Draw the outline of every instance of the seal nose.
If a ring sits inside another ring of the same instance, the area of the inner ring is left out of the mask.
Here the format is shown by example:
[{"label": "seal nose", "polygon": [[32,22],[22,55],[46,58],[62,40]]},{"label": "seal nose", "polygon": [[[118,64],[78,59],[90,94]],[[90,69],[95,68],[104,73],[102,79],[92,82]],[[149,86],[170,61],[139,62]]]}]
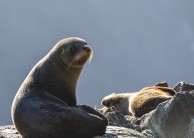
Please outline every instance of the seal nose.
[{"label": "seal nose", "polygon": [[108,101],[105,106],[108,107],[112,107],[113,105],[112,101]]},{"label": "seal nose", "polygon": [[91,52],[91,48],[87,46],[86,47],[85,45],[84,50],[89,53]]},{"label": "seal nose", "polygon": [[109,107],[111,107],[112,103],[111,101],[103,100],[101,104],[104,106]]}]

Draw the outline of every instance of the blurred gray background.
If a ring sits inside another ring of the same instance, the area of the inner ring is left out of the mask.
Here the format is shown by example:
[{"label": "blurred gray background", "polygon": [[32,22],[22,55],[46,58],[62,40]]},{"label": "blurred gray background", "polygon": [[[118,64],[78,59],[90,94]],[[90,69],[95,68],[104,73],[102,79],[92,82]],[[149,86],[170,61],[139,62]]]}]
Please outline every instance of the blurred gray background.
[{"label": "blurred gray background", "polygon": [[112,92],[128,92],[137,91],[143,87],[152,85],[160,81],[167,81],[172,88],[178,81],[184,81],[194,83],[194,7],[194,0],[129,0],[118,1],[116,0],[97,1],[91,0],[79,1],[71,0],[67,1],[53,0],[34,1],[22,0],[1,0],[0,3],[0,99],[0,125],[12,124],[10,112],[12,101],[19,87],[33,66],[61,39],[72,36],[77,36],[85,39],[93,47],[94,55],[92,62],[86,65],[79,81],[77,91],[78,104],[87,104],[91,106],[100,108],[101,99]]}]

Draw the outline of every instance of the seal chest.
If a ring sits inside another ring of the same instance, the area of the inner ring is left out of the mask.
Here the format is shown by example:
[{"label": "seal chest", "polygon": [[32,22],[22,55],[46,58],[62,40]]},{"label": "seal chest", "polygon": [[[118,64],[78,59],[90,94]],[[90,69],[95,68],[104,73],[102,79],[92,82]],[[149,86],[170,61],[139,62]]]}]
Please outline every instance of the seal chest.
[{"label": "seal chest", "polygon": [[35,65],[20,87],[14,99],[12,106],[12,119],[16,127],[20,134],[24,137],[48,137],[52,138],[59,137],[66,137],[70,138],[79,137],[83,137],[87,138],[99,135],[103,135],[105,132],[107,124],[107,119],[101,114],[92,108],[88,106],[84,105],[77,106],[76,101],[76,90],[77,82],[79,78],[81,72],[87,60],[92,58],[93,53],[91,48],[86,41],[80,38],[74,37],[70,37],[62,40],[58,42],[48,54]]}]

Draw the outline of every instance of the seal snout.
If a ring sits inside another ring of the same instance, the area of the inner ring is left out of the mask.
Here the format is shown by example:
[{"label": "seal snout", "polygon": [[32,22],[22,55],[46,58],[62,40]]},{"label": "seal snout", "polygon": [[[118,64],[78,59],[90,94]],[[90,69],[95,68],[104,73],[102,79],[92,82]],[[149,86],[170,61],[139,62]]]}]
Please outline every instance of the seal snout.
[{"label": "seal snout", "polygon": [[88,56],[89,64],[91,62],[93,55],[93,51],[91,47],[87,45],[85,45],[84,48],[83,48],[86,53],[84,53]]},{"label": "seal snout", "polygon": [[89,46],[85,46],[84,49],[87,53],[91,53],[91,48]]},{"label": "seal snout", "polygon": [[105,102],[106,101],[102,102],[102,105],[108,107],[109,107],[113,106],[111,101],[107,101]]},{"label": "seal snout", "polygon": [[101,105],[108,107],[110,107],[111,103],[112,102],[108,102],[108,101],[103,99],[101,103]]}]

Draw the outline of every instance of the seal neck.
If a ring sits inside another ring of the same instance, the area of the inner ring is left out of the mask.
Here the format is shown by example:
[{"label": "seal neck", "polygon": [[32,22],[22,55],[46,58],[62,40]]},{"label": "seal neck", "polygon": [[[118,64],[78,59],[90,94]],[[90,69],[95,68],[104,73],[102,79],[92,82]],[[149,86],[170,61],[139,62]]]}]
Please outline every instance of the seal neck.
[{"label": "seal neck", "polygon": [[[36,67],[30,76],[34,76],[33,81],[31,81],[32,85],[30,86],[34,88],[37,90],[47,92],[60,99],[64,101],[70,106],[76,106],[76,88],[78,79],[82,70],[82,68],[75,70],[70,69],[70,68],[67,70],[68,67],[65,65],[61,66],[61,64],[54,62],[39,62],[42,63],[46,63],[44,64],[36,65]],[[48,59],[43,59],[46,60],[50,60]]]}]

